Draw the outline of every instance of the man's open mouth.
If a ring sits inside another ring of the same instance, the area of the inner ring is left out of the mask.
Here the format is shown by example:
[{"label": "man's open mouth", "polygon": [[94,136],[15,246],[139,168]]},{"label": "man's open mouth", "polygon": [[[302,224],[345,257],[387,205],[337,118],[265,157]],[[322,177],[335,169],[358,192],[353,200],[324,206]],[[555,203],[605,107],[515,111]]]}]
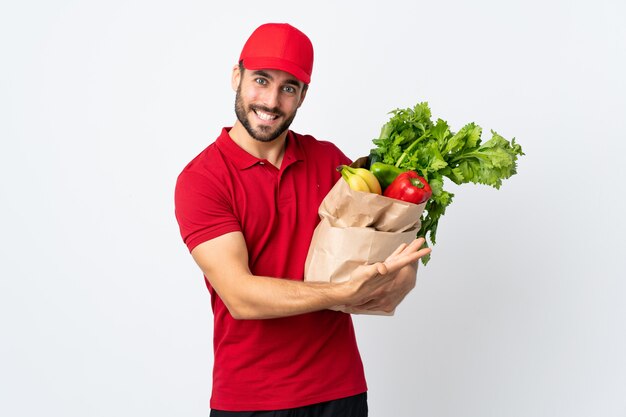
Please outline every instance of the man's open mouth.
[{"label": "man's open mouth", "polygon": [[266,121],[270,121],[274,120],[279,117],[279,115],[268,113],[258,109],[253,109],[254,113],[262,120]]}]

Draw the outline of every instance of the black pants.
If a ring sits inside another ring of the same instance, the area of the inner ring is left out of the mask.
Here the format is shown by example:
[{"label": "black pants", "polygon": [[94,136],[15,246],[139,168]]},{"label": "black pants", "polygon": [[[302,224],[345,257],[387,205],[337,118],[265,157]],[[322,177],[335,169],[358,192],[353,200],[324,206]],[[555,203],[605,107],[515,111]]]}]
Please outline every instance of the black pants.
[{"label": "black pants", "polygon": [[367,394],[363,393],[354,396],[301,407],[272,411],[254,411],[236,412],[215,410],[211,410],[210,417],[368,417]]}]

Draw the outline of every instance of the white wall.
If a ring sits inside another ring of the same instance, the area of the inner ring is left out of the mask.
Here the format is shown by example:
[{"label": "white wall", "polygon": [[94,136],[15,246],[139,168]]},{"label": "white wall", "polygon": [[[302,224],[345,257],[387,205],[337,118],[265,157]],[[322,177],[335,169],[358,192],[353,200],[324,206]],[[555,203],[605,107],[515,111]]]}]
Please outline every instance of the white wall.
[{"label": "white wall", "polygon": [[309,95],[292,128],[337,142],[351,158],[366,154],[390,110],[428,100],[434,113],[457,129],[470,120],[521,143],[527,155],[520,160],[519,172],[498,191],[478,186],[451,187],[457,196],[441,223],[432,263],[420,270],[418,286],[393,317],[359,317],[355,319],[370,388],[370,415],[377,417],[626,416],[626,319],[624,272],[624,176],[626,93],[626,4],[622,1],[392,1],[240,2],[113,0],[99,1],[4,1],[0,7],[0,414],[4,416],[207,416],[212,355],[210,302],[201,275],[181,242],[173,214],[173,182],[184,164],[215,139],[219,128],[234,121],[230,71],[249,32],[265,21],[288,21],[307,32],[316,46],[316,64]]}]

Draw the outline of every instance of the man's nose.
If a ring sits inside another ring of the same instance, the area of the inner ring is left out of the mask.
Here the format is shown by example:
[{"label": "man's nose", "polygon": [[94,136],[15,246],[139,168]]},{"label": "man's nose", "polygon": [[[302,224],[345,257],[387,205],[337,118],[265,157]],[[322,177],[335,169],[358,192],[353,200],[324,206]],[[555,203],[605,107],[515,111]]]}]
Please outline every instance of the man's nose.
[{"label": "man's nose", "polygon": [[266,106],[271,109],[278,108],[280,103],[280,92],[279,88],[271,88],[267,89],[263,99],[265,106]]}]

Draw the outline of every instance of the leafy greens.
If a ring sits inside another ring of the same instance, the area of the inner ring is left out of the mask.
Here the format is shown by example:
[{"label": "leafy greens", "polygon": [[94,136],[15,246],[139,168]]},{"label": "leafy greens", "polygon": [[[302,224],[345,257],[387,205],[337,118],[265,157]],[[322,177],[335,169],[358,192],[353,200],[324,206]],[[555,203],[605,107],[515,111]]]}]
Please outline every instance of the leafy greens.
[{"label": "leafy greens", "polygon": [[[443,189],[445,176],[456,184],[472,183],[489,185],[499,190],[503,180],[516,174],[517,158],[524,154],[520,145],[516,143],[514,137],[510,142],[492,130],[492,139],[481,143],[482,128],[474,123],[468,123],[456,133],[452,132],[447,122],[441,119],[431,120],[431,110],[426,102],[416,104],[413,108],[397,109],[391,112],[394,116],[381,128],[380,138],[372,140],[376,147],[370,151],[370,162],[379,161],[404,169],[417,171],[428,181],[432,189],[432,197],[427,203],[421,219],[422,226],[416,236],[430,239],[432,245],[436,244],[436,234],[439,220],[453,200],[454,194]],[[426,257],[424,264],[429,261]]]}]

